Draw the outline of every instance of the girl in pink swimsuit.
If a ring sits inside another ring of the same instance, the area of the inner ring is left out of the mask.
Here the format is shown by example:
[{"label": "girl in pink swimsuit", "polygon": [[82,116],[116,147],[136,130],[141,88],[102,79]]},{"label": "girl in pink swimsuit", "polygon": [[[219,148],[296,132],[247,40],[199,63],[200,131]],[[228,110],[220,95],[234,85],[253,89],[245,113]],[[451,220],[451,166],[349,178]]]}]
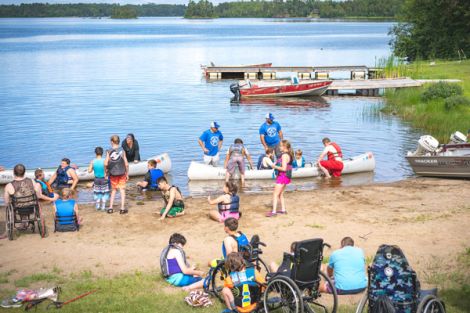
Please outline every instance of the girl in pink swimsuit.
[{"label": "girl in pink swimsuit", "polygon": [[223,222],[228,218],[232,217],[238,220],[240,218],[239,205],[239,197],[237,194],[238,189],[236,184],[230,181],[225,182],[223,190],[224,194],[215,199],[212,200],[210,196],[208,197],[208,201],[210,205],[218,204],[218,210],[211,210],[209,213],[210,218],[216,221]]},{"label": "girl in pink swimsuit", "polygon": [[[276,184],[274,188],[273,195],[273,207],[272,211],[266,214],[267,217],[272,217],[278,214],[287,214],[285,203],[284,194],[286,187],[291,182],[292,170],[292,163],[294,159],[294,154],[289,141],[287,140],[282,140],[280,144],[280,150],[282,154],[276,163],[276,164],[271,167],[276,171]],[[281,202],[281,211],[277,211],[277,206],[278,202]]]}]

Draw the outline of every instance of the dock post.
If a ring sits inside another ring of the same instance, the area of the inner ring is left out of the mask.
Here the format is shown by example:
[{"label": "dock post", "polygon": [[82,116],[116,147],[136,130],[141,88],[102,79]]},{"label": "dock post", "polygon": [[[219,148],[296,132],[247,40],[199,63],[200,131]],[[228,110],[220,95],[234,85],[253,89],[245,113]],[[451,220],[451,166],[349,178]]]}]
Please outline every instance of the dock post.
[{"label": "dock post", "polygon": [[325,80],[329,79],[329,73],[327,72],[316,72],[315,75],[316,79],[319,80]]},{"label": "dock post", "polygon": [[306,80],[311,79],[311,73],[298,73],[299,79],[301,79]]},{"label": "dock post", "polygon": [[210,73],[209,74],[209,79],[214,80],[221,79],[221,73],[216,72],[212,72]]}]

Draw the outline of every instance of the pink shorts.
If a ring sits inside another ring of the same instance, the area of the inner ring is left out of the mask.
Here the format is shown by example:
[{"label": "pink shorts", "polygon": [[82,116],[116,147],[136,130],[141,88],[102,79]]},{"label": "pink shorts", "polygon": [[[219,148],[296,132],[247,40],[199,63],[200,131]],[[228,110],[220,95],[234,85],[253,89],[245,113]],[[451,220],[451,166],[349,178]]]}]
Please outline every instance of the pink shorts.
[{"label": "pink shorts", "polygon": [[224,211],[219,213],[221,217],[220,218],[219,220],[221,223],[225,221],[226,219],[231,217],[237,219],[237,221],[240,217],[240,215],[239,213],[235,213],[228,211]]},{"label": "pink shorts", "polygon": [[281,172],[276,178],[276,184],[280,184],[287,185],[291,183],[291,179],[287,177],[287,176],[285,172]]}]

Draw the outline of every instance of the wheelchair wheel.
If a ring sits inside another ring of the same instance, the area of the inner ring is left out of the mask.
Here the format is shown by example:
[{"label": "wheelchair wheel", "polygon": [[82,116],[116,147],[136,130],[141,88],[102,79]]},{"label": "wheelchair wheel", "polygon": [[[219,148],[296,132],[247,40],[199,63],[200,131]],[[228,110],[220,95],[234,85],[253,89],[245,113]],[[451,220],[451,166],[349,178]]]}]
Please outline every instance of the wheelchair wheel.
[{"label": "wheelchair wheel", "polygon": [[212,275],[210,279],[210,286],[209,291],[216,296],[219,300],[223,302],[223,298],[221,294],[224,285],[224,281],[227,276],[227,273],[225,267],[225,262],[219,262],[219,263],[215,268],[212,273]]},{"label": "wheelchair wheel", "polygon": [[443,304],[438,298],[433,295],[428,295],[420,302],[417,309],[417,313],[444,313],[446,312]]},{"label": "wheelchair wheel", "polygon": [[273,312],[298,313],[304,313],[304,308],[303,301],[301,296],[301,292],[295,282],[288,277],[279,275],[270,280],[263,295],[263,299],[264,309],[266,313]]},{"label": "wheelchair wheel", "polygon": [[38,231],[41,237],[42,238],[46,237],[46,228],[44,215],[43,215],[41,206],[39,204],[38,209],[38,210],[36,214],[36,220]]},{"label": "wheelchair wheel", "polygon": [[[367,304],[368,300],[368,291],[366,290],[357,307],[355,313],[362,313]],[[419,311],[417,312],[419,313]]]},{"label": "wheelchair wheel", "polygon": [[14,215],[13,208],[10,204],[6,209],[6,228],[9,241],[14,239],[14,230],[15,232],[14,225]]},{"label": "wheelchair wheel", "polygon": [[319,274],[321,278],[331,286],[332,290],[332,294],[326,293],[318,293],[318,298],[315,298],[308,302],[304,300],[305,304],[306,311],[311,312],[317,312],[319,311],[311,307],[319,308],[320,312],[329,313],[336,313],[338,305],[338,301],[337,292],[335,287],[330,278],[324,273],[320,270]]},{"label": "wheelchair wheel", "polygon": [[265,263],[261,258],[259,258],[255,261],[256,269],[262,275],[260,276],[266,277],[270,272],[268,267]]}]

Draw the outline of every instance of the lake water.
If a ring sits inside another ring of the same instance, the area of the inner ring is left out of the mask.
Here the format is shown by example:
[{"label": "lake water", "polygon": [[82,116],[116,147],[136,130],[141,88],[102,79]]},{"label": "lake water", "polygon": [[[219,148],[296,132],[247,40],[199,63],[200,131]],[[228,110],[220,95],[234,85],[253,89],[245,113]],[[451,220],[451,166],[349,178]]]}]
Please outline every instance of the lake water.
[{"label": "lake water", "polygon": [[[180,18],[144,18],[133,20],[60,18],[54,19],[0,19],[0,118],[2,122],[0,164],[9,168],[22,161],[28,168],[56,166],[62,157],[69,157],[75,164],[86,164],[92,159],[95,146],[107,147],[110,135],[134,133],[139,141],[143,158],[168,151],[173,163],[171,177],[174,183],[183,187],[184,193],[198,195],[220,189],[220,183],[188,183],[186,172],[191,160],[202,159],[202,154],[196,140],[213,119],[218,121],[225,137],[224,151],[236,137],[242,137],[252,154],[257,155],[262,151],[257,131],[267,112],[272,112],[281,124],[286,138],[292,141],[296,149],[301,147],[307,160],[312,160],[322,151],[321,139],[326,136],[331,137],[342,146],[346,157],[370,151],[376,155],[377,167],[374,174],[356,175],[343,179],[343,184],[398,180],[412,174],[404,158],[405,151],[414,148],[418,133],[397,118],[374,113],[382,100],[378,98],[331,97],[287,105],[255,101],[247,105],[231,106],[229,86],[233,81],[206,82],[201,75],[200,64],[239,64],[271,62],[276,65],[374,65],[377,59],[390,54],[388,30],[394,24],[386,22],[354,22],[323,20],[238,19],[186,20]],[[328,186],[315,179],[296,182],[290,188],[312,188]],[[249,182],[246,192],[254,192],[272,187],[272,183]]]}]

